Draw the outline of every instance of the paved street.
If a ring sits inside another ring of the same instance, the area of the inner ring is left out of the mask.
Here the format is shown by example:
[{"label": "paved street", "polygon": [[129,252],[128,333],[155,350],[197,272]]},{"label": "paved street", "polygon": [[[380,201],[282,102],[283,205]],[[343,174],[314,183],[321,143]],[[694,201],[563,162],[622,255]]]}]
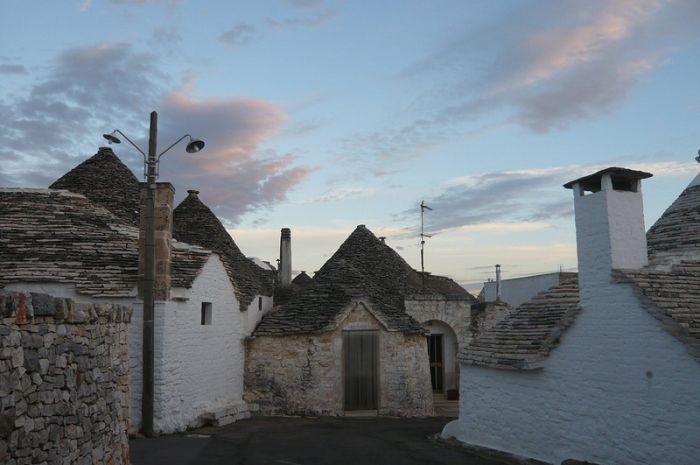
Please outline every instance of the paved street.
[{"label": "paved street", "polygon": [[392,464],[411,465],[440,464],[493,465],[509,463],[474,455],[461,448],[434,441],[428,438],[440,431],[449,418],[396,419],[379,417],[369,418],[274,418],[262,417],[242,421],[220,428],[205,428],[184,434],[167,436],[154,439],[136,439],[131,441],[131,456],[133,465],[183,465],[187,464],[208,465],[212,464],[281,465],[342,464]]}]

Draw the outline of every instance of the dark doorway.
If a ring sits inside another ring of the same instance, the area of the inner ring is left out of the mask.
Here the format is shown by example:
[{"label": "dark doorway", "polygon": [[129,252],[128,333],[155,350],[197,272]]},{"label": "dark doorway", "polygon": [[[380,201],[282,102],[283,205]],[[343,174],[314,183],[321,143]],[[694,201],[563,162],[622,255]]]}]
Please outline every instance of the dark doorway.
[{"label": "dark doorway", "polygon": [[443,377],[444,379],[443,362],[443,338],[442,334],[436,334],[427,336],[429,357],[431,378],[432,387],[434,392],[443,392],[444,386]]},{"label": "dark doorway", "polygon": [[345,410],[373,410],[378,408],[378,331],[344,331],[343,336],[344,362],[344,381],[345,395],[344,406]]}]

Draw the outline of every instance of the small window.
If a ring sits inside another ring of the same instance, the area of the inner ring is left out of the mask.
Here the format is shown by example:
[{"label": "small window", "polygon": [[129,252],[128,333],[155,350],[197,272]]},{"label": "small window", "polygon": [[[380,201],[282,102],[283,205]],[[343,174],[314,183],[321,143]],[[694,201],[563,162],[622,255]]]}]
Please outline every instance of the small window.
[{"label": "small window", "polygon": [[212,321],[212,302],[202,302],[201,307],[201,325],[211,325]]},{"label": "small window", "polygon": [[262,297],[259,297],[258,300],[258,310],[261,311],[262,309],[263,302],[262,301]]}]

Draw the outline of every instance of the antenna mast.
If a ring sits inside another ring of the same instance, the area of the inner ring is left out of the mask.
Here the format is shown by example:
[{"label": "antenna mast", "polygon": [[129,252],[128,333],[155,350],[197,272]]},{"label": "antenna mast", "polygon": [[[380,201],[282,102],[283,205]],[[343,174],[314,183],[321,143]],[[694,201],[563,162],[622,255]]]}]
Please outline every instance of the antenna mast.
[{"label": "antenna mast", "polygon": [[424,233],[424,211],[433,209],[425,204],[425,201],[422,201],[420,205],[421,213],[421,231],[420,235],[421,239],[421,270],[422,286],[424,287],[425,276],[424,263],[424,253],[425,237],[429,238],[433,236]]}]

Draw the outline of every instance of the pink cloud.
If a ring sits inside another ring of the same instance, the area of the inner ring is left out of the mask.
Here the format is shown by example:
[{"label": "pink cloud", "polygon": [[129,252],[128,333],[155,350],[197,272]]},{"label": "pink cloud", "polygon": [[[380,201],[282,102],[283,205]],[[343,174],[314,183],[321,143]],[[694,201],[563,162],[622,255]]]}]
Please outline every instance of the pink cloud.
[{"label": "pink cloud", "polygon": [[267,207],[285,198],[287,192],[304,180],[309,171],[306,167],[294,166],[295,158],[292,154],[280,155],[263,150],[264,143],[281,129],[287,119],[287,115],[275,105],[261,100],[213,98],[194,100],[187,89],[175,91],[166,96],[161,107],[164,117],[161,124],[164,136],[158,146],[165,147],[171,139],[176,140],[181,134],[189,133],[206,141],[204,151],[194,155],[180,153],[163,160],[160,178],[171,180],[178,190],[178,197],[182,197],[187,189],[195,188],[200,191],[200,196],[220,216],[233,225],[243,214]]}]

